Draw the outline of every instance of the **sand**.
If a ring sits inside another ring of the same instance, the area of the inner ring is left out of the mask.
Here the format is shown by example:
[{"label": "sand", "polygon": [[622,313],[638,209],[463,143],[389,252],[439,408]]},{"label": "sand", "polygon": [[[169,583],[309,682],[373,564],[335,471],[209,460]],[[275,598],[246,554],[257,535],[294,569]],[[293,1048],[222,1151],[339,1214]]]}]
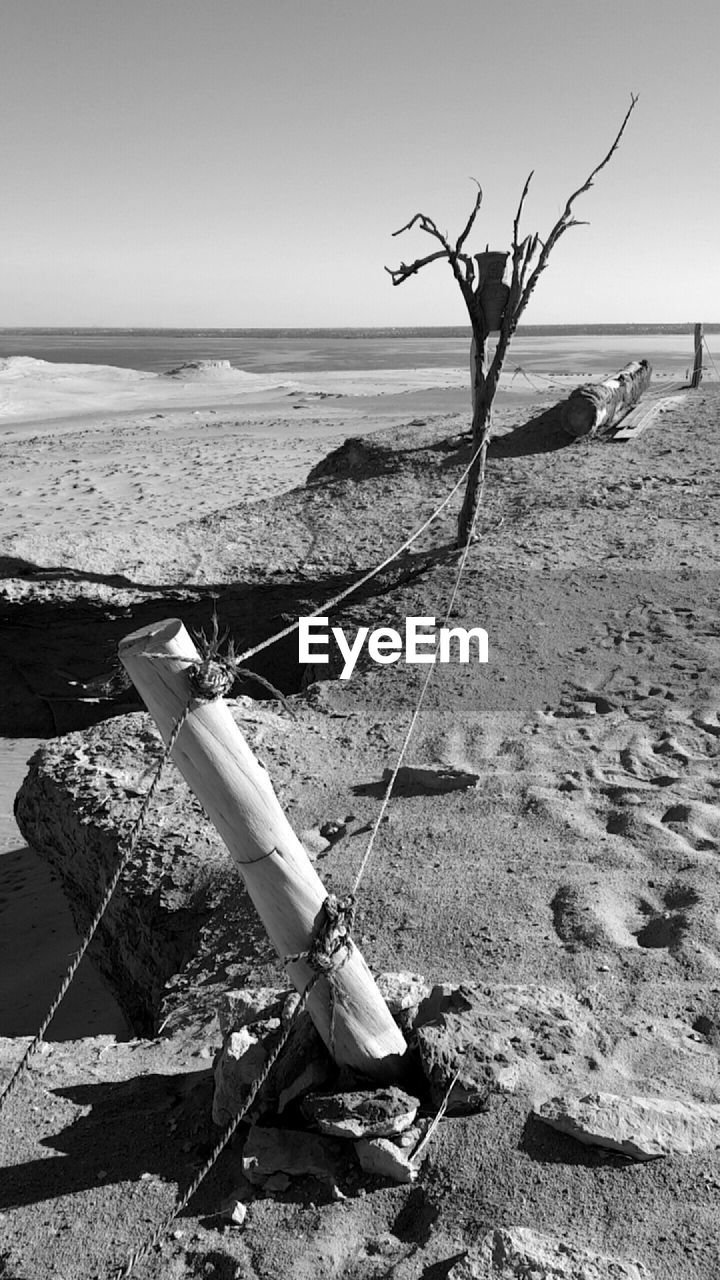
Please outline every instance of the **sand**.
[{"label": "sand", "polygon": [[[487,626],[492,656],[487,669],[444,669],[432,691],[412,749],[414,763],[479,770],[483,785],[472,795],[410,797],[394,804],[367,881],[361,942],[374,968],[411,968],[438,980],[542,983],[573,993],[602,1020],[607,1039],[597,1058],[574,1063],[579,1085],[717,1102],[720,970],[717,788],[720,688],[716,601],[720,567],[719,387],[706,383],[631,444],[563,443],[549,411],[558,387],[517,389],[500,404],[479,531],[457,605],[457,621]],[[386,393],[368,380],[365,394],[325,396],[271,389],[232,404],[160,402],[52,420],[7,417],[2,460],[11,466],[13,511],[0,526],[8,617],[27,622],[28,644],[59,601],[98,600],[129,631],[141,599],[161,602],[170,585],[217,593],[221,612],[238,582],[285,584],[323,592],[341,566],[369,567],[430,512],[468,460],[463,387]],[[238,1173],[227,1164],[141,1277],[215,1274],[376,1279],[448,1275],[452,1260],[493,1225],[530,1226],[647,1266],[656,1280],[715,1280],[718,1268],[718,1153],[675,1157],[641,1168],[604,1161],[529,1119],[527,1103],[512,1096],[484,1116],[443,1124],[419,1188],[372,1188],[339,1204],[310,1189],[254,1200],[244,1232],[222,1232],[212,1215]],[[204,1135],[209,1046],[97,1039],[78,1011],[76,1037],[46,1055],[12,1112],[6,1143],[5,1228],[15,1278],[60,1275],[79,1280],[147,1235],[187,1176],[182,1153],[162,1140],[163,1114],[179,1095],[192,1099],[178,1123]],[[322,683],[303,703],[308,743],[300,771],[278,749],[272,776],[302,823],[354,809],[363,821],[375,812],[378,780],[402,737],[417,690],[417,672],[364,668],[349,682]],[[343,626],[395,624],[406,615],[442,611],[454,578],[454,506],[374,599],[342,609]],[[293,489],[340,438],[368,434],[365,462],[322,489]],[[357,844],[339,844],[322,868],[341,887],[356,864]],[[117,1117],[132,1105],[132,1151]],[[12,1039],[1,1044],[4,1066],[21,1047]],[[13,884],[3,923],[14,931]],[[15,955],[28,935],[14,929]]]},{"label": "sand", "polygon": [[[90,529],[107,544],[118,529],[135,529],[151,523],[160,527],[228,508],[242,501],[261,501],[302,483],[311,467],[344,437],[396,425],[431,407],[462,410],[469,400],[465,370],[427,369],[307,373],[294,373],[290,380],[239,371],[224,361],[185,365],[174,375],[103,366],[55,364],[23,356],[0,360],[0,465],[4,479],[0,526],[0,555],[27,546],[31,561],[35,539],[38,548],[65,531],[81,539]],[[526,402],[538,385],[505,376],[507,402]],[[557,375],[550,385],[561,388],[573,380]]]}]

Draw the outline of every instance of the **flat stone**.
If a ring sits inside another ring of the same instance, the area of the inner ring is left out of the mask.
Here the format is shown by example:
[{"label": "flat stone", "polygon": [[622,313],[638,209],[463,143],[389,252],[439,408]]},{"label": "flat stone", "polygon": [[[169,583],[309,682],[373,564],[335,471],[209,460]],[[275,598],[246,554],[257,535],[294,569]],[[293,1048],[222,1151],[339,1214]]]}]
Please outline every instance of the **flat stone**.
[{"label": "flat stone", "polygon": [[536,1113],[543,1122],[587,1145],[600,1146],[640,1160],[673,1154],[690,1154],[704,1149],[720,1147],[720,1105],[640,1096],[622,1097],[607,1093],[599,1093],[577,1098],[554,1098],[540,1106]]},{"label": "flat stone", "polygon": [[395,1086],[373,1090],[339,1093],[328,1095],[315,1095],[307,1098],[302,1107],[304,1115],[316,1125],[322,1133],[338,1137],[361,1138],[387,1137],[402,1133],[413,1125],[419,1105],[419,1100]]},{"label": "flat stone", "polygon": [[[276,1174],[284,1174],[291,1178],[312,1176],[335,1184],[338,1173],[342,1167],[342,1145],[323,1137],[301,1131],[253,1126],[249,1133],[243,1150],[242,1167],[245,1177],[254,1185],[263,1185]],[[276,1180],[273,1185],[278,1188]]]},{"label": "flat stone", "polygon": [[365,1173],[382,1178],[390,1179],[396,1182],[406,1184],[414,1182],[417,1178],[420,1166],[399,1146],[387,1138],[375,1138],[373,1139],[361,1139],[355,1143],[355,1149],[361,1167]]},{"label": "flat stone", "polygon": [[450,1115],[480,1110],[491,1093],[525,1091],[535,1100],[557,1093],[559,1079],[574,1083],[578,1063],[592,1056],[599,1061],[605,1049],[605,1037],[591,1013],[572,996],[560,990],[537,986],[495,986],[438,984],[420,1005],[413,1025],[423,1068],[430,1085],[433,1106],[439,1106],[459,1068],[459,1075],[450,1095],[448,1109]]},{"label": "flat stone", "polygon": [[470,1250],[466,1257],[456,1262],[447,1274],[447,1280],[578,1280],[652,1280],[651,1274],[643,1264],[601,1254],[572,1244],[558,1236],[542,1234],[526,1228],[496,1229],[486,1235],[479,1246]]}]

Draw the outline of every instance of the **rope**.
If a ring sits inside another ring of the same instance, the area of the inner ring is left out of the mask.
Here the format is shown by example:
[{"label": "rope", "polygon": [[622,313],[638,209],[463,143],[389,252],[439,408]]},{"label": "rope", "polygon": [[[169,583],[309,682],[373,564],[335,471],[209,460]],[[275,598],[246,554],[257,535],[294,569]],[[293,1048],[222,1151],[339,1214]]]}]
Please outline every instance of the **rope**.
[{"label": "rope", "polygon": [[720,372],[719,372],[712,354],[708,345],[707,340],[703,333],[703,343],[709,357],[717,378],[720,382]]},{"label": "rope", "polygon": [[[415,708],[388,784],[353,885],[352,896],[356,895],[371,855],[382,820],[390,800],[397,777],[415,728],[425,696],[437,664],[434,660],[429,666]],[[474,531],[481,506],[485,482],[485,467],[489,434],[489,429],[477,452],[481,458],[480,487],[473,517],[466,541],[464,545],[450,599],[446,612],[443,627],[448,626],[471,544],[474,538]],[[439,647],[436,643],[434,657],[436,659]]]},{"label": "rope", "polygon": [[329,1026],[329,1047],[331,1058],[335,1059],[335,1039],[336,1007],[335,988],[332,977],[349,959],[353,949],[351,934],[355,917],[355,896],[351,894],[340,900],[333,894],[329,894],[323,904],[323,914],[317,926],[309,948],[305,951],[284,957],[283,964],[288,964],[304,960],[314,969],[317,976],[326,976],[329,987],[330,1017]]},{"label": "rope", "polygon": [[83,940],[62,981],[59,989],[38,1030],[0,1095],[0,1115],[42,1041],[46,1031],[66,993],[101,921],[122,875],[133,855],[149,809],[164,771],[190,709],[189,702],[174,727],[148,790],[127,836],[127,843]]},{"label": "rope", "polygon": [[549,390],[556,384],[556,376],[544,374],[538,371],[533,370],[532,377],[523,366],[519,365],[514,369],[510,384],[511,387],[516,377],[520,373],[535,391],[543,391],[542,385],[538,386],[532,378],[544,380],[548,385],[547,389]]},{"label": "rope", "polygon": [[[389,565],[411,546],[440,514],[460,487],[486,444],[477,449],[456,483],[436,509],[409,537],[403,544],[398,547],[384,560],[354,583],[327,601],[307,617],[314,618],[323,616],[354,592],[358,590]],[[244,662],[274,643],[289,636],[299,628],[299,619],[278,632],[238,655],[235,661]]]},{"label": "rope", "polygon": [[138,1263],[147,1257],[160,1242],[178,1216],[186,1207],[235,1133],[240,1124],[253,1105],[289,1039],[296,1021],[305,1008],[312,990],[323,974],[316,972],[305,988],[280,1039],[270,1054],[262,1070],[251,1086],[242,1108],[227,1125],[205,1163],[182,1195],[176,1201],[171,1212],[166,1216],[147,1241],[129,1254],[125,1262],[111,1272],[112,1280],[119,1280],[130,1275]]}]

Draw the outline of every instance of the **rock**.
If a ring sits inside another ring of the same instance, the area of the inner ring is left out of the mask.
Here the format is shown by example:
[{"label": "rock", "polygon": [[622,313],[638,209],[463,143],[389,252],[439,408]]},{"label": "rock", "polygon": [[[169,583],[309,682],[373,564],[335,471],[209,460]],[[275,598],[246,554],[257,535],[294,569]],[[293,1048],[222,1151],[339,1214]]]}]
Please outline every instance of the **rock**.
[{"label": "rock", "polygon": [[704,1149],[720,1147],[720,1105],[640,1096],[621,1097],[606,1093],[599,1093],[578,1098],[554,1098],[538,1108],[536,1113],[542,1121],[558,1131],[568,1134],[584,1144],[600,1146],[640,1160],[673,1154],[690,1154]]},{"label": "rock", "polygon": [[[248,1027],[243,1027],[227,1037],[215,1065],[215,1086],[213,1098],[212,1116],[214,1123],[224,1127],[243,1107],[251,1087],[264,1068],[270,1051],[266,1040]],[[266,1024],[267,1039],[270,1039],[270,1029],[279,1031],[279,1021]]]},{"label": "rock", "polygon": [[415,1182],[419,1171],[419,1163],[414,1162],[407,1152],[387,1138],[375,1138],[373,1139],[361,1139],[355,1143],[355,1149],[361,1167],[365,1173],[382,1178],[388,1178],[396,1182],[405,1184]]},{"label": "rock", "polygon": [[287,1174],[279,1172],[271,1175],[265,1179],[263,1186],[268,1191],[281,1193],[287,1190],[291,1184],[291,1179]]},{"label": "rock", "polygon": [[228,1208],[228,1219],[231,1224],[236,1227],[243,1227],[247,1214],[247,1206],[241,1201],[237,1200]]},{"label": "rock", "polygon": [[344,821],[337,819],[337,820],[326,822],[320,829],[320,835],[326,840],[332,843],[340,839],[347,832],[347,827]]},{"label": "rock", "polygon": [[295,1078],[290,1080],[289,1084],[280,1090],[277,1097],[277,1114],[281,1115],[293,1101],[325,1085],[332,1073],[332,1066],[325,1056],[318,1054],[316,1058],[306,1064]]},{"label": "rock", "polygon": [[569,1243],[561,1237],[542,1234],[526,1228],[496,1229],[485,1236],[479,1247],[471,1249],[463,1259],[455,1263],[447,1275],[446,1280],[561,1280],[564,1276],[568,1280],[652,1280],[651,1274],[642,1264],[610,1257]]},{"label": "rock", "polygon": [[420,1004],[430,994],[431,986],[421,975],[406,971],[381,973],[376,980],[378,988],[393,1017],[403,1030],[408,1030],[413,1022]]},{"label": "rock", "polygon": [[420,1101],[394,1086],[374,1090],[318,1095],[307,1098],[302,1106],[303,1114],[319,1128],[321,1133],[338,1137],[353,1138],[387,1137],[402,1133],[411,1127],[415,1119]]},{"label": "rock", "polygon": [[301,1131],[253,1126],[248,1135],[243,1151],[242,1166],[245,1177],[254,1185],[264,1185],[274,1174],[284,1174],[291,1178],[311,1176],[335,1184],[342,1165],[342,1145],[329,1139]]},{"label": "rock", "polygon": [[[467,789],[476,786],[481,775],[447,767],[438,767],[400,766],[393,787],[393,794],[404,795],[418,795],[430,793],[441,793]],[[386,767],[381,781],[386,785],[392,775],[392,769]]]},{"label": "rock", "polygon": [[[212,1113],[214,1123],[224,1126],[244,1108],[250,1090],[291,1020],[298,1003],[297,993],[266,987],[229,992],[219,1015],[221,1026],[228,1029],[214,1065],[215,1086]],[[249,1114],[255,1119],[271,1111],[280,1114],[295,1098],[324,1085],[333,1073],[334,1066],[307,1012],[303,1012],[293,1023],[289,1038]]]},{"label": "rock", "polygon": [[431,1121],[426,1121],[420,1123],[414,1124],[408,1129],[394,1136],[393,1143],[406,1152],[416,1148],[424,1136]]},{"label": "rock", "polygon": [[482,1108],[491,1092],[525,1090],[536,1100],[554,1094],[563,1075],[574,1082],[577,1063],[592,1055],[600,1060],[605,1048],[605,1039],[593,1016],[575,998],[560,990],[536,986],[485,986],[467,984],[457,987],[444,984],[435,986],[428,997],[420,1003],[414,1026],[422,1067],[430,1083],[433,1106],[439,1107],[459,1067],[460,1073],[447,1105],[449,1114],[468,1113]]},{"label": "rock", "polygon": [[318,826],[306,829],[301,832],[300,837],[303,845],[310,856],[316,856],[326,852],[331,846],[331,842],[321,832]]},{"label": "rock", "polygon": [[287,990],[270,987],[250,987],[230,990],[224,993],[218,1008],[218,1019],[223,1036],[227,1036],[233,1032],[261,1021],[265,1022],[269,1018],[280,1019],[289,994]]}]

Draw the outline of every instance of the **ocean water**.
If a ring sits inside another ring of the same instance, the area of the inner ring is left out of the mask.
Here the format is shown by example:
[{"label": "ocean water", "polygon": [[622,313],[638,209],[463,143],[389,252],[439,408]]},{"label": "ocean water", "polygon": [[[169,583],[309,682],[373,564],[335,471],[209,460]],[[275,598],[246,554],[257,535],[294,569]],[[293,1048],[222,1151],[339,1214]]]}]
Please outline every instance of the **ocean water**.
[{"label": "ocean water", "polygon": [[[451,329],[427,335],[408,330],[350,331],[345,330],[197,332],[60,331],[0,330],[0,357],[29,356],[52,362],[109,365],[160,373],[197,360],[228,360],[234,367],[253,374],[290,375],[294,373],[351,372],[364,370],[463,369],[468,368],[469,332]],[[692,333],[521,333],[514,336],[504,367],[511,373],[518,368],[540,375],[587,373],[598,376],[614,373],[630,360],[647,358],[656,370],[680,378],[692,367],[693,341]],[[705,365],[708,378],[717,379],[720,366],[720,333],[708,333]]]}]

